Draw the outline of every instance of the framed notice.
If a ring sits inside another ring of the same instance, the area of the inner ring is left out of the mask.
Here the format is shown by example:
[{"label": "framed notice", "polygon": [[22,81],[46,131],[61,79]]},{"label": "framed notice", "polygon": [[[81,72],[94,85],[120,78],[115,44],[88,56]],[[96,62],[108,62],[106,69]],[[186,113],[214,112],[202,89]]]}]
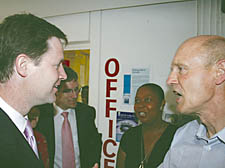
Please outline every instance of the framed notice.
[{"label": "framed notice", "polygon": [[119,142],[120,142],[120,140],[124,132],[128,130],[130,127],[134,127],[138,125],[138,122],[134,112],[125,112],[117,111],[117,115],[116,128],[116,141]]}]

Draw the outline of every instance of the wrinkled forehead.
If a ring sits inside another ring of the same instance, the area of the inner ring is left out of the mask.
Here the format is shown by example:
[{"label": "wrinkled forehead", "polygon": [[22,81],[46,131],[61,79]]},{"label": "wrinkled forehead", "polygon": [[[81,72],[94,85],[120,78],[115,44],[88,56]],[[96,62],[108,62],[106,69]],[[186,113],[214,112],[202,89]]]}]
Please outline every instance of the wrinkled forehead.
[{"label": "wrinkled forehead", "polygon": [[205,47],[202,46],[203,43],[198,41],[189,41],[184,43],[177,49],[177,50],[174,57],[172,61],[172,65],[182,64],[189,61],[194,62],[192,63],[198,62],[203,64],[206,63],[208,57],[207,57],[208,55],[206,50]]}]

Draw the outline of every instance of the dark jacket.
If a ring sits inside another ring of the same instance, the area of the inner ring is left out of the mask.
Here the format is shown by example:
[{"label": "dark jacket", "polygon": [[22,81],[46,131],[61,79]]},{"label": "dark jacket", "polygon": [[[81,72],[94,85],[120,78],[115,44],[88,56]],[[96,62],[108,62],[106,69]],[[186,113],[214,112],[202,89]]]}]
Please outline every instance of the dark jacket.
[{"label": "dark jacket", "polygon": [[8,116],[0,107],[0,167],[3,168],[17,168],[15,167],[22,168],[42,168],[43,164],[41,160],[39,160],[26,140],[23,135]]},{"label": "dark jacket", "polygon": [[[101,149],[102,145],[101,134],[99,134],[95,124],[95,119],[96,113],[94,108],[85,104],[81,103],[78,102],[76,108],[75,108],[77,124],[78,136],[78,141],[80,152],[80,160],[81,168],[88,168],[92,167],[95,163],[99,163],[100,165]],[[53,168],[54,163],[55,149],[55,145],[54,122],[54,109],[53,104],[46,104],[39,107],[41,112],[37,128],[41,133],[43,133],[47,140],[50,160],[50,168]]]}]

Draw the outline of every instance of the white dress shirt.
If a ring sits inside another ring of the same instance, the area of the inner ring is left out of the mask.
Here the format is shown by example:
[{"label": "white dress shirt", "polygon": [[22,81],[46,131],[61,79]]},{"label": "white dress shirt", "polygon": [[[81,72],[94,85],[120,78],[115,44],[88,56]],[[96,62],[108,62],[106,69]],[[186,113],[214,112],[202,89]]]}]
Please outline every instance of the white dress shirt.
[{"label": "white dress shirt", "polygon": [[0,108],[2,108],[2,109],[9,117],[16,126],[18,129],[23,135],[26,140],[26,137],[24,133],[24,132],[26,125],[27,116],[25,117],[22,115],[12,107],[9,105],[0,97]]},{"label": "white dress shirt", "polygon": [[72,131],[73,141],[75,153],[76,168],[80,168],[80,154],[78,142],[77,124],[76,120],[75,109],[71,109],[63,110],[61,108],[54,104],[54,107],[56,111],[56,113],[54,117],[55,138],[55,153],[54,164],[54,168],[62,168],[62,144],[61,131],[64,118],[61,114],[63,112],[69,112],[68,115],[68,119],[70,123]]}]

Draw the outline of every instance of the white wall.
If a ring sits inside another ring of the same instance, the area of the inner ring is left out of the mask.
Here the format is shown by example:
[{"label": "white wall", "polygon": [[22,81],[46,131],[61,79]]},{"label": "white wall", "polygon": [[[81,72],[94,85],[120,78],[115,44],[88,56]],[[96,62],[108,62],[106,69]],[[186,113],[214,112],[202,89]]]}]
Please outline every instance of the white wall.
[{"label": "white wall", "polygon": [[89,33],[90,29],[89,24],[90,20],[89,13],[87,12],[85,13],[73,14],[64,16],[50,17],[45,18],[45,19],[53,24],[56,24],[57,26],[58,27],[65,32],[68,38],[69,43],[72,44],[77,43],[75,44],[84,43],[89,43]]},{"label": "white wall", "polygon": [[198,28],[198,35],[206,34],[210,34],[219,35],[225,36],[225,13],[222,13],[221,10],[221,1],[223,0],[198,0],[197,3],[198,8],[197,12]]},{"label": "white wall", "polygon": [[182,0],[63,0],[11,0],[0,0],[0,21],[5,17],[12,14],[20,12],[30,12],[41,17],[54,16],[65,15],[85,12],[92,11],[101,10],[124,7],[141,5],[157,3],[169,2],[178,1],[184,1]]}]

